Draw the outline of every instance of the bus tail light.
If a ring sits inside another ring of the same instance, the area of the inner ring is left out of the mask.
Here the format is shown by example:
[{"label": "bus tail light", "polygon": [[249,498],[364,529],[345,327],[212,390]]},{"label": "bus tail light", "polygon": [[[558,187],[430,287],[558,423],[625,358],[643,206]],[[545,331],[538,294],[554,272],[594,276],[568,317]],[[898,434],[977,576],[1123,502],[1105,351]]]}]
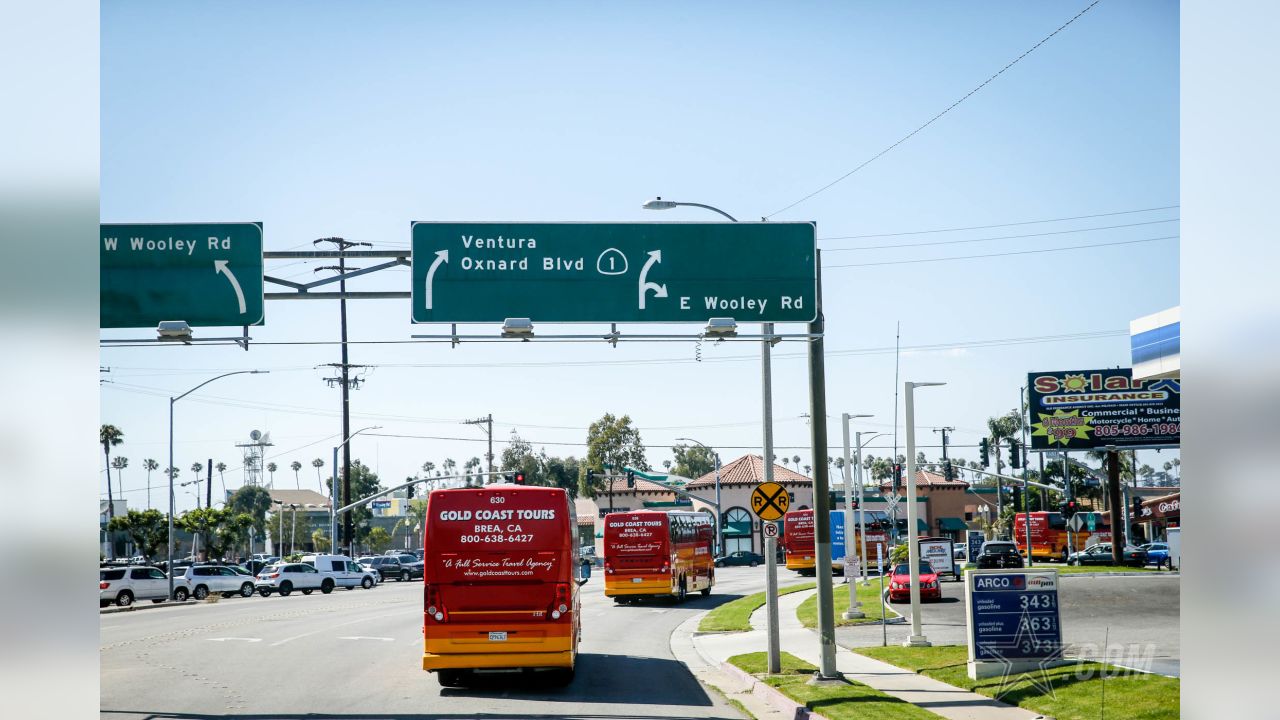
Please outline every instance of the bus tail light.
[{"label": "bus tail light", "polygon": [[447,617],[447,612],[441,600],[437,586],[430,585],[426,585],[424,591],[426,611],[426,615],[439,622],[444,622]]},{"label": "bus tail light", "polygon": [[671,567],[670,561],[666,560],[665,559],[660,572],[666,573],[670,571]]},{"label": "bus tail light", "polygon": [[555,587],[555,593],[554,598],[549,616],[550,620],[557,620],[567,612],[570,595],[569,585],[565,583],[557,583]]},{"label": "bus tail light", "polygon": [[607,574],[614,574],[614,569],[610,561],[607,559],[604,563],[604,572]]}]

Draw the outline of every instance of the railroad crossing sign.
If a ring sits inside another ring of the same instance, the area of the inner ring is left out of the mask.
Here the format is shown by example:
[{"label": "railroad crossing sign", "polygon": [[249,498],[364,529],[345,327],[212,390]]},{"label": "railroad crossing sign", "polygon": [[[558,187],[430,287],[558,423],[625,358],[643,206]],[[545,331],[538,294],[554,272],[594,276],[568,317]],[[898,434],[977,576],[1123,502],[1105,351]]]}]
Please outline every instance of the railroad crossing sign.
[{"label": "railroad crossing sign", "polygon": [[902,497],[894,494],[883,495],[886,505],[886,512],[893,513],[895,510]]},{"label": "railroad crossing sign", "polygon": [[775,482],[766,482],[758,485],[754,488],[751,497],[751,506],[753,511],[760,519],[771,522],[782,518],[788,510],[790,499],[787,491],[779,484]]},{"label": "railroad crossing sign", "polygon": [[762,531],[764,536],[768,538],[774,538],[778,537],[779,533],[778,525],[773,522],[764,522],[762,525]]},{"label": "railroad crossing sign", "polygon": [[535,323],[622,322],[704,322],[713,317],[731,317],[740,322],[810,322],[816,315],[816,230],[812,222],[725,223],[567,223],[416,222],[411,225],[412,257],[412,322],[445,323],[501,322],[507,318],[528,318]]},{"label": "railroad crossing sign", "polygon": [[156,327],[162,320],[186,321],[189,326],[221,327],[255,325],[263,323],[263,228],[261,223],[201,223],[193,224],[100,224],[100,328]]}]

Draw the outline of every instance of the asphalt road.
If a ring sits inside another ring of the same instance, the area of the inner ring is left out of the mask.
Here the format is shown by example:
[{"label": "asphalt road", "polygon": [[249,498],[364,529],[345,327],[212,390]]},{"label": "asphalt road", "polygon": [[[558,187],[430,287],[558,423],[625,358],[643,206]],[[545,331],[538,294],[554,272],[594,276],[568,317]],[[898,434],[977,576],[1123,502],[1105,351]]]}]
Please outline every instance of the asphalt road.
[{"label": "asphalt road", "polygon": [[741,718],[716,692],[706,690],[669,651],[671,631],[692,614],[764,587],[764,568],[727,568],[718,571],[717,584],[710,597],[697,596],[682,605],[660,603],[620,607],[604,597],[599,573],[583,589],[583,637],[577,677],[567,689],[547,689],[539,680],[494,676],[469,689],[441,688],[434,675],[421,670],[421,582],[386,583],[372,590],[337,591],[330,595],[236,598],[101,616],[101,717],[126,719],[275,718],[310,720],[496,718],[640,718]]},{"label": "asphalt road", "polygon": [[[1180,675],[1180,576],[1152,573],[1138,577],[1116,576],[1063,575],[1060,595],[1063,638],[1068,655],[1103,660],[1117,665],[1175,676]],[[943,581],[943,601],[922,604],[921,617],[924,634],[935,644],[966,644],[966,624],[962,582]],[[837,628],[837,643],[845,647],[878,646],[882,641],[882,630],[878,624]],[[902,643],[910,633],[910,624],[888,624],[888,643]],[[909,603],[889,605],[909,619]]]}]

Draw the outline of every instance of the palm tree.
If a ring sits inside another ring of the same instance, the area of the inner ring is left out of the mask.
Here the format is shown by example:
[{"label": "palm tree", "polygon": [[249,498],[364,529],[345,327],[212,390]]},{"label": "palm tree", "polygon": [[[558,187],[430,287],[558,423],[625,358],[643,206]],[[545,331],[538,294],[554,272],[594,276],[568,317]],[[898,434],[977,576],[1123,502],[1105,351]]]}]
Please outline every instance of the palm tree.
[{"label": "palm tree", "polygon": [[996,473],[1002,472],[1004,463],[1001,458],[1001,444],[1004,440],[1016,438],[1022,427],[1022,418],[1019,412],[1015,410],[1002,416],[992,417],[987,420],[989,434],[996,458]]},{"label": "palm tree", "polygon": [[278,469],[278,465],[273,462],[269,462],[266,467],[269,474],[269,483],[270,487],[274,488],[274,472]]},{"label": "palm tree", "polygon": [[1153,482],[1153,477],[1156,471],[1150,465],[1144,464],[1139,468],[1138,473],[1146,486],[1151,486]]},{"label": "palm tree", "polygon": [[295,460],[291,462],[290,467],[295,473],[295,481],[297,489],[300,489],[300,479],[298,474],[302,466],[300,462]]},{"label": "palm tree", "polygon": [[180,475],[180,471],[175,466],[171,466],[163,472],[164,474],[172,480],[174,480]]},{"label": "palm tree", "polygon": [[663,461],[663,465],[665,470],[669,472],[670,472],[671,467],[672,465],[672,461],[668,459]]},{"label": "palm tree", "polygon": [[108,521],[114,517],[114,501],[110,473],[110,448],[121,444],[123,440],[123,432],[114,425],[105,424],[100,427],[100,442],[103,447],[106,458],[108,489]]},{"label": "palm tree", "polygon": [[434,463],[430,461],[425,461],[422,466],[422,470],[427,477],[431,477],[434,469],[436,467]]},{"label": "palm tree", "polygon": [[159,469],[159,463],[155,460],[150,458],[146,458],[143,466],[147,473],[147,509],[151,509],[150,490],[150,475],[153,470]]},{"label": "palm tree", "polygon": [[226,464],[222,462],[215,463],[214,469],[219,473],[220,485],[225,498],[227,496],[225,482],[224,473],[227,468]]},{"label": "palm tree", "polygon": [[442,469],[445,475],[453,475],[456,468],[456,464],[454,460],[450,458],[446,458],[442,463]]},{"label": "palm tree", "polygon": [[323,459],[319,458],[314,458],[311,464],[315,468],[316,468],[318,484],[319,484],[321,494],[324,494],[324,484],[320,474],[320,470],[325,464]]},{"label": "palm tree", "polygon": [[122,470],[128,466],[128,458],[121,456],[116,456],[111,462],[111,466],[117,470],[117,480],[116,489],[119,490],[123,498],[124,493],[122,479]]},{"label": "palm tree", "polygon": [[805,475],[807,476],[811,474],[812,468],[809,464],[804,466]]},{"label": "palm tree", "polygon": [[481,473],[483,468],[483,462],[480,457],[473,456],[471,459],[476,475],[479,480],[478,484],[484,484],[484,477]]},{"label": "palm tree", "polygon": [[792,463],[794,464],[797,471],[800,469],[800,463],[801,459],[800,456],[796,455],[792,457]]}]

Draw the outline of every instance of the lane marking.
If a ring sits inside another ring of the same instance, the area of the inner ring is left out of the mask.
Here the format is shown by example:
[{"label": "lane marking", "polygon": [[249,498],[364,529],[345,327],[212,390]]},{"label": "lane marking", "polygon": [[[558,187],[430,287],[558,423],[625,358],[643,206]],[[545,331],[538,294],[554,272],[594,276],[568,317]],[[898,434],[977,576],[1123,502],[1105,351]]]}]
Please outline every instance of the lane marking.
[{"label": "lane marking", "polygon": [[404,612],[399,612],[361,618],[341,623],[333,624],[323,628],[293,636],[271,643],[271,647],[276,647],[298,639],[311,636],[338,627],[390,617],[404,617]]},{"label": "lane marking", "polygon": [[216,641],[218,642],[229,641],[261,642],[262,638],[233,637],[219,637],[217,638],[204,638],[208,641]]},{"label": "lane marking", "polygon": [[369,636],[340,636],[336,639],[345,640],[371,640],[388,642],[392,642],[395,640],[391,637]]}]

